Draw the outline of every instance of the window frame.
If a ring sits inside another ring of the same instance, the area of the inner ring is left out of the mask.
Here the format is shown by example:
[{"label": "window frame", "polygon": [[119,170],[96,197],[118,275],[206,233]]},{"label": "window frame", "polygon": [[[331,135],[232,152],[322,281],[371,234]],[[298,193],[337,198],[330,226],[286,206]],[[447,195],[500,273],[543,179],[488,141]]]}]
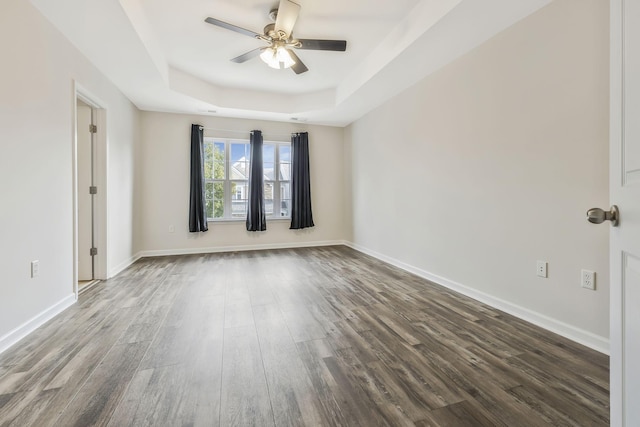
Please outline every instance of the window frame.
[{"label": "window frame", "polygon": [[[223,216],[218,218],[212,217],[207,217],[207,222],[234,222],[245,221],[247,217],[237,218],[231,217],[233,196],[231,192],[233,182],[249,184],[249,177],[245,180],[231,179],[231,144],[240,144],[250,146],[250,140],[231,138],[219,138],[212,136],[204,136],[204,144],[213,144],[212,153],[215,153],[215,143],[224,143],[224,179],[205,178],[205,189],[208,183],[223,183],[224,194],[223,203]],[[270,145],[274,147],[274,153],[273,164],[274,162],[273,180],[264,179],[264,184],[273,183],[273,211],[272,215],[266,217],[266,221],[290,220],[291,216],[291,199],[284,199],[289,201],[289,213],[285,216],[281,216],[282,210],[281,185],[287,183],[291,189],[291,169],[289,166],[289,176],[287,180],[280,179],[281,158],[280,147],[285,146],[291,147],[291,141],[263,141],[263,172],[264,170],[264,147]],[[215,169],[215,154],[212,158],[212,174]],[[215,184],[212,193],[214,197],[211,200],[215,207]],[[291,158],[288,163],[291,164]],[[206,145],[204,148],[206,153]]]}]

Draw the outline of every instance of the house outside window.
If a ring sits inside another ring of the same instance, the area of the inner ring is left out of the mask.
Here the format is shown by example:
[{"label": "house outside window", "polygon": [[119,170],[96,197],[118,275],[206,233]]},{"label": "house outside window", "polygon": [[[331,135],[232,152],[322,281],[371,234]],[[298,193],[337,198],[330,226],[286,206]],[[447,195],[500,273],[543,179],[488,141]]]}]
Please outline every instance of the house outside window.
[{"label": "house outside window", "polygon": [[[207,217],[209,221],[222,220],[245,220],[247,213],[248,189],[248,181],[250,168],[250,146],[249,141],[204,137],[204,151],[205,197]],[[267,218],[290,218],[291,188],[291,148],[289,142],[280,142],[264,141],[263,146],[263,164],[265,207]]]}]

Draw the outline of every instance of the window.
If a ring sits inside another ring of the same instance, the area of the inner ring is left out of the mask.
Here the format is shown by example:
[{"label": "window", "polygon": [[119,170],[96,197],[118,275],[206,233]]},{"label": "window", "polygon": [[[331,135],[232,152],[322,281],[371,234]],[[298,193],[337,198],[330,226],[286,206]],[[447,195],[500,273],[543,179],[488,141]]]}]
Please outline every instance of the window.
[{"label": "window", "polygon": [[[248,189],[248,182],[250,167],[250,145],[248,141],[236,140],[229,140],[205,137],[204,142],[205,161],[204,165],[205,183],[205,195],[207,218],[211,220],[245,220],[247,213]],[[290,218],[290,208],[291,150],[290,143],[278,142],[263,142],[263,164],[265,207],[267,218]]]}]

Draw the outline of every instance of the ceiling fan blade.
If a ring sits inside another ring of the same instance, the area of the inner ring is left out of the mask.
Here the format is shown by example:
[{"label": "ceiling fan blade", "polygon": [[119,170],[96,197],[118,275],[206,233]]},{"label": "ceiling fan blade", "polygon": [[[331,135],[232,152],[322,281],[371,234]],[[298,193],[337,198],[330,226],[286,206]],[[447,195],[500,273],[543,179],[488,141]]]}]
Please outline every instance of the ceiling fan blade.
[{"label": "ceiling fan blade", "polygon": [[275,25],[275,32],[280,32],[281,31],[285,33],[287,38],[291,35],[294,26],[297,20],[300,10],[300,5],[290,0],[280,0]]},{"label": "ceiling fan blade", "polygon": [[301,74],[309,70],[306,66],[300,59],[292,50],[288,50],[288,51],[291,56],[291,57],[295,62],[295,64],[291,66],[291,69],[297,74]]},{"label": "ceiling fan blade", "polygon": [[316,50],[339,51],[345,51],[347,43],[345,40],[326,40],[304,39],[298,39],[301,45],[298,49]]},{"label": "ceiling fan blade", "polygon": [[262,37],[262,35],[252,31],[222,21],[209,17],[204,20],[208,23],[223,28],[256,38]]},{"label": "ceiling fan blade", "polygon": [[260,55],[261,51],[265,49],[267,47],[261,47],[252,50],[230,60],[235,63],[243,63],[251,59]]}]

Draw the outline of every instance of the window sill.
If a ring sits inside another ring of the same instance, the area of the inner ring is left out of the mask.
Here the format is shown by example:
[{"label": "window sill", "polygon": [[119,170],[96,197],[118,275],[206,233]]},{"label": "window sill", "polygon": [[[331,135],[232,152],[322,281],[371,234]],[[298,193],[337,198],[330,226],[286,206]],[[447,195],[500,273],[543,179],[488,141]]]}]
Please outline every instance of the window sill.
[{"label": "window sill", "polygon": [[[209,219],[208,218],[207,223],[231,223],[229,224],[238,223],[245,223],[247,219],[243,218],[241,219]],[[288,217],[280,217],[276,218],[268,218],[266,219],[267,223],[276,222],[290,222],[292,218]]]}]

